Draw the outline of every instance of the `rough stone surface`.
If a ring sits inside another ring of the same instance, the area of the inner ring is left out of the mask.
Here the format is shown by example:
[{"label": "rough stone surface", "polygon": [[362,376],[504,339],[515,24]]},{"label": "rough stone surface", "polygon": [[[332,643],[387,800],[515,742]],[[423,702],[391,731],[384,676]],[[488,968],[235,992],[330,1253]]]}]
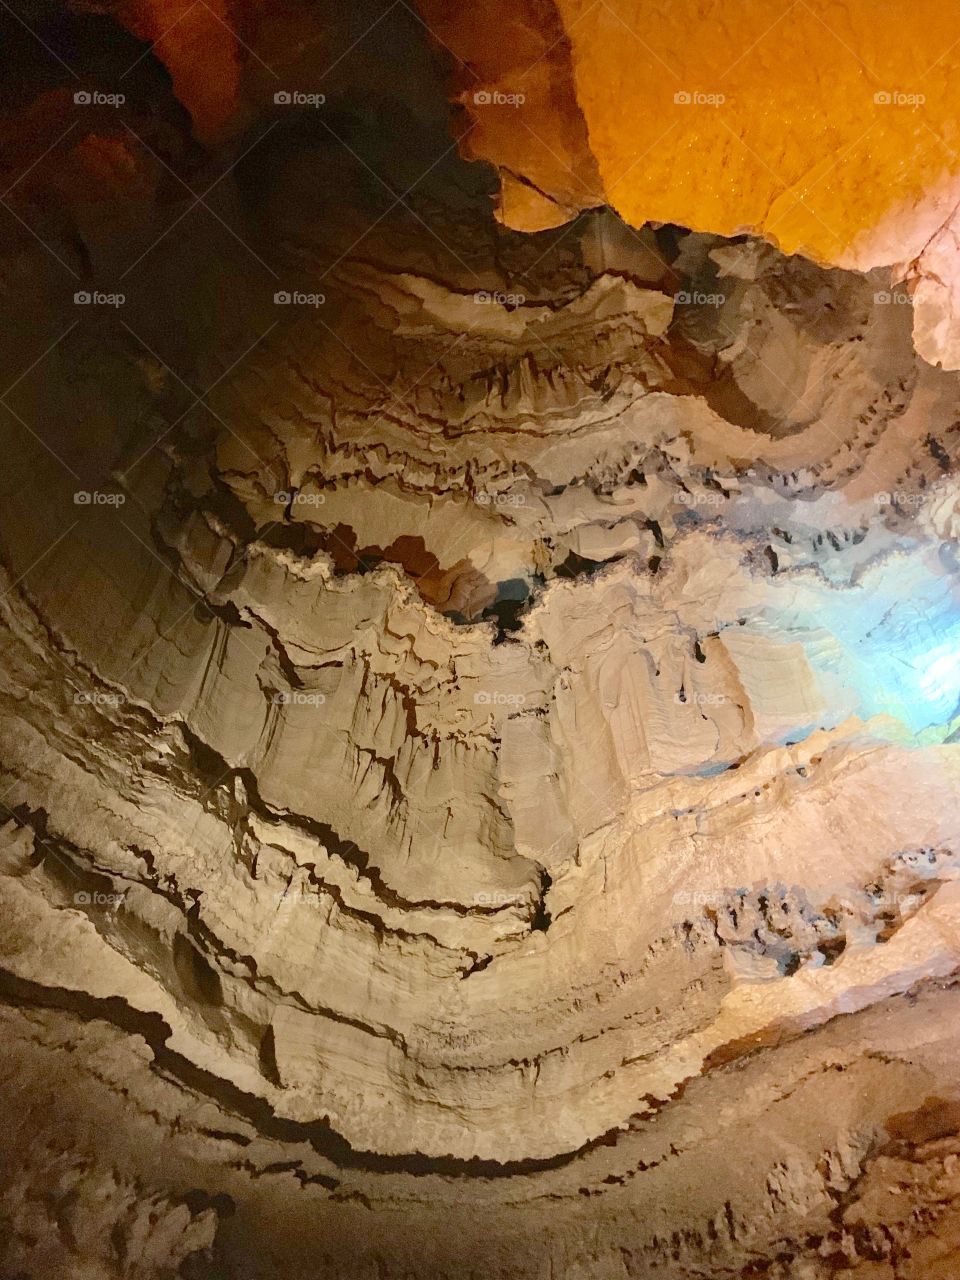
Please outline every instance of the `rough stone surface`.
[{"label": "rough stone surface", "polygon": [[[960,66],[955,14],[938,0],[910,4],[866,2],[732,5],[728,2],[651,4],[644,0],[530,0],[524,5],[454,6],[443,0],[421,0],[421,8],[437,39],[456,56],[450,88],[474,121],[462,150],[494,162],[503,177],[500,217],[510,226],[534,231],[562,220],[561,210],[608,203],[635,226],[652,219],[728,236],[744,232],[763,236],[786,252],[855,270],[897,266],[896,278],[918,297],[915,343],[924,358],[949,368],[960,367],[956,251],[960,158],[955,86]],[[535,203],[517,197],[523,182],[539,192]]]},{"label": "rough stone surface", "polygon": [[[328,95],[325,111],[272,108],[241,41],[269,61],[249,21],[216,93],[181,47],[148,49],[159,11],[63,17],[74,49],[112,48],[99,82],[127,87],[124,107],[73,112],[73,86],[29,77],[3,128],[11,234],[4,258],[0,518],[0,1275],[152,1280],[953,1280],[960,1271],[960,615],[958,609],[960,378],[917,355],[911,302],[890,302],[891,272],[828,268],[754,238],[630,224],[603,208],[536,236],[495,220],[491,171],[459,157],[448,130],[444,77],[420,20],[403,6],[330,12],[329,29],[291,8],[274,47],[280,83]],[[541,6],[505,11],[504,51],[558,67]],[[348,73],[353,40],[373,23],[390,70],[366,47]],[[565,108],[544,114],[577,147],[583,139]],[[578,200],[554,190],[538,216],[576,211]],[[73,302],[74,292],[119,292],[123,304]],[[478,156],[501,145],[496,130],[475,133]]]}]

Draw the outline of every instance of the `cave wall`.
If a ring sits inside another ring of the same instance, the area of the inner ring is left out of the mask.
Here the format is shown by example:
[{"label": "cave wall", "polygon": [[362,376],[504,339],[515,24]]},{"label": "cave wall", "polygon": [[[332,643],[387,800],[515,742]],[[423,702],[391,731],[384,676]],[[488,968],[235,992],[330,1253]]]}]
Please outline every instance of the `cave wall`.
[{"label": "cave wall", "polygon": [[[958,702],[958,377],[915,344],[920,311],[881,252],[855,260],[802,243],[774,246],[754,190],[724,224],[727,187],[640,164],[630,208],[612,198],[602,99],[583,87],[593,58],[623,119],[648,128],[639,82],[614,62],[636,46],[609,36],[610,11],[484,7],[328,6],[274,10],[48,9],[8,23],[21,55],[2,104],[5,210],[0,501],[0,1214],[3,1275],[159,1280],[569,1278],[952,1280],[958,1269]],[[689,24],[675,7],[648,28],[680,57],[722,59],[723,23]],[[809,63],[812,9],[783,17],[783,80],[795,31]],[[492,102],[447,104],[471,68]],[[727,159],[706,124],[691,126],[687,149]],[[500,102],[529,64],[532,106]],[[74,63],[93,90],[125,100],[75,102]],[[840,55],[821,36],[822,73]],[[528,152],[525,122],[547,145]]]}]

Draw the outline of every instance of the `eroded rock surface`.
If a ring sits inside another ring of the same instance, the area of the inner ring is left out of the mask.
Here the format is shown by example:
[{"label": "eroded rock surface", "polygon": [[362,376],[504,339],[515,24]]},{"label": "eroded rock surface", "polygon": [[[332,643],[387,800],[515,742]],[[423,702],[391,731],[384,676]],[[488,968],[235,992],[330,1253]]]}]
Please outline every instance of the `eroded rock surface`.
[{"label": "eroded rock surface", "polygon": [[915,342],[925,359],[948,368],[958,368],[956,239],[959,192],[956,87],[959,52],[955,15],[936,0],[907,5],[864,2],[732,5],[726,1],[654,4],[633,0],[547,0],[483,5],[492,21],[447,0],[421,0],[420,7],[439,44],[452,51],[450,92],[473,123],[462,150],[491,160],[501,174],[500,216],[511,227],[536,230],[566,221],[570,209],[609,204],[636,226],[652,218],[726,236],[746,232],[764,236],[787,253],[802,253],[818,262],[859,270],[890,266],[917,300]]},{"label": "eroded rock surface", "polygon": [[[328,92],[321,108],[253,92],[257,24],[227,33],[235,72],[214,92],[183,43],[151,50],[160,10],[66,18],[75,49],[111,30],[103,93],[126,75],[126,102],[74,110],[73,86],[26,80],[3,125],[9,158],[0,530],[0,977],[3,1275],[266,1280],[271,1277],[921,1280],[958,1274],[960,872],[958,375],[933,367],[913,350],[914,309],[885,270],[829,269],[753,238],[630,225],[605,208],[538,236],[507,229],[493,217],[491,172],[458,157],[427,32],[404,5],[366,15],[397,60],[380,81],[369,48],[348,74],[361,11],[320,33],[295,9],[273,18],[279,92]],[[503,42],[557,76],[555,26],[513,7]],[[545,118],[579,149],[585,137],[563,85]],[[405,97],[397,88],[411,66],[431,72]],[[550,188],[566,219],[582,202]]]}]

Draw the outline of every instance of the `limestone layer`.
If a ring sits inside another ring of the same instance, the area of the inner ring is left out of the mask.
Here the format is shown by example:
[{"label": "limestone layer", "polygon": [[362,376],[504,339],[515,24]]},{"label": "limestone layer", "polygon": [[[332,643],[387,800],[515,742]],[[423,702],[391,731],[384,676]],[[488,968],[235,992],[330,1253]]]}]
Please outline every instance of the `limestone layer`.
[{"label": "limestone layer", "polygon": [[494,0],[474,8],[439,0],[421,0],[420,9],[441,46],[452,51],[450,89],[472,123],[463,152],[490,160],[501,173],[500,217],[510,226],[535,230],[565,222],[573,209],[609,204],[634,226],[653,219],[728,236],[747,231],[821,263],[863,270],[887,265],[916,300],[915,343],[925,359],[951,369],[960,366],[956,209],[960,198],[960,152],[956,84],[960,66],[955,14],[938,0],[910,4],[812,0],[775,7],[757,1],[653,4],[639,0]]},{"label": "limestone layer", "polygon": [[[462,1280],[713,1280],[952,1280],[960,1269],[960,824],[959,379],[913,350],[914,309],[885,271],[826,268],[755,238],[630,225],[609,208],[579,214],[567,229],[533,237],[493,218],[490,172],[457,156],[427,31],[403,5],[312,20],[293,8],[274,18],[278,103],[250,89],[267,19],[230,28],[227,88],[215,94],[195,66],[197,42],[162,43],[154,10],[68,17],[39,33],[62,54],[104,45],[99,84],[125,101],[81,103],[45,69],[6,120],[10,225],[0,371],[4,465],[0,488],[0,1274],[109,1280]],[[505,26],[503,46],[541,57],[550,84],[564,32],[544,16],[538,40]],[[395,59],[382,77],[368,49],[344,69],[372,30]]]}]

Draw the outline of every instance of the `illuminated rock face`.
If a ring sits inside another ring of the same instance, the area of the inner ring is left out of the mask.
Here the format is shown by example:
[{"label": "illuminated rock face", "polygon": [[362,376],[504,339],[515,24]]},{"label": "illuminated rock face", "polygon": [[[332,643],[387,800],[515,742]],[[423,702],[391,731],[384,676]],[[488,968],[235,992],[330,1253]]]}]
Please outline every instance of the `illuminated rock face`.
[{"label": "illuminated rock face", "polygon": [[[889,272],[829,269],[755,239],[637,226],[599,208],[544,236],[506,229],[492,217],[490,171],[458,158],[422,26],[402,7],[353,14],[333,40],[293,10],[280,15],[303,41],[251,46],[330,109],[260,110],[247,52],[227,88],[184,116],[188,73],[148,51],[122,114],[71,115],[69,91],[43,82],[8,129],[17,160],[4,316],[0,613],[0,1274],[155,1280],[447,1280],[453,1278],[951,1280],[960,1272],[960,890],[959,375],[930,366],[913,349],[911,304],[890,299]],[[539,57],[555,78],[560,30],[534,8],[503,11],[503,55]],[[540,123],[576,149],[584,140],[561,87]],[[375,37],[394,59],[379,78],[352,44],[379,17]],[[540,220],[576,210],[574,191],[551,192],[545,167]],[[491,95],[511,92],[490,54],[476,69]],[[116,76],[145,50],[118,31]],[[479,155],[508,142],[492,127],[472,134]]]},{"label": "illuminated rock face", "polygon": [[203,1],[195,6],[181,4],[178,0],[121,0],[116,9],[116,16],[136,37],[147,42],[152,53],[169,71],[176,96],[190,113],[197,133],[202,138],[215,138],[224,128],[236,110],[244,57],[242,37],[229,24],[224,0]]},{"label": "illuminated rock face", "polygon": [[[422,0],[421,9],[441,40],[458,56],[454,89],[475,123],[463,150],[495,162],[504,175],[501,217],[510,226],[533,230],[552,223],[543,200],[531,207],[514,198],[518,180],[525,178],[564,208],[578,190],[580,208],[606,201],[634,226],[652,219],[725,235],[750,232],[816,261],[858,270],[890,265],[918,296],[916,347],[930,362],[958,368],[955,210],[960,199],[960,141],[955,88],[960,62],[954,15],[937,0],[904,5],[799,3],[777,12],[760,3],[732,6],[725,0],[693,5],[581,0],[511,7],[528,40],[499,40],[500,21],[488,25],[439,0]],[[529,70],[537,34],[557,26],[563,33]]]},{"label": "illuminated rock face", "polygon": [[466,7],[453,0],[427,0],[419,6],[431,32],[454,57],[450,69],[452,91],[471,122],[460,147],[464,155],[493,162],[500,176],[499,215],[506,225],[525,230],[541,230],[565,223],[576,211],[604,204],[603,185],[576,94],[570,63],[570,50],[559,9],[545,0],[493,0],[489,4]]}]

